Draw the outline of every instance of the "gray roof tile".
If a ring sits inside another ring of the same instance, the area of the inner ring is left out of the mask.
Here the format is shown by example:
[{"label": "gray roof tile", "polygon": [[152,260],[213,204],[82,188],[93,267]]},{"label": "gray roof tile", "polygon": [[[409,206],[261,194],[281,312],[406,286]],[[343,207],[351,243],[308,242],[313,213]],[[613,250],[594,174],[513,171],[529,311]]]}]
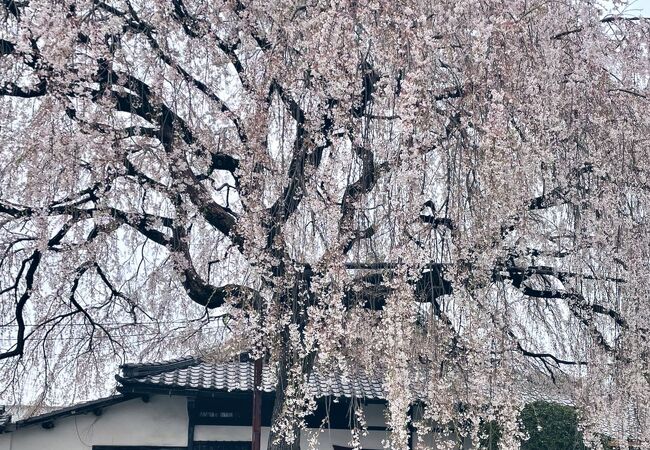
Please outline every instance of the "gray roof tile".
[{"label": "gray roof tile", "polygon": [[[142,365],[129,365],[123,366],[123,376],[117,379],[124,385],[144,385],[165,388],[185,388],[224,391],[253,391],[254,367],[253,362],[234,362],[210,363],[192,358],[188,358],[181,360],[175,360],[166,365],[162,363]],[[347,377],[341,374],[327,375],[314,371],[310,376],[308,384],[309,392],[318,397],[332,396],[337,397],[360,397],[372,399],[385,399],[381,381],[366,374],[358,373]],[[263,392],[274,392],[276,381],[270,366],[263,366],[262,388]]]}]

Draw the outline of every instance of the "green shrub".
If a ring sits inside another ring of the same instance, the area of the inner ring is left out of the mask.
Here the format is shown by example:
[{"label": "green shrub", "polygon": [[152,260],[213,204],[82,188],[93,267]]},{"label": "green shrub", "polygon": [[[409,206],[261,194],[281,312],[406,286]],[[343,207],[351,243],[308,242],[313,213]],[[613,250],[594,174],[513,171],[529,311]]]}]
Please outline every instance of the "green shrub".
[{"label": "green shrub", "polygon": [[[526,404],[520,415],[520,420],[523,430],[530,438],[521,444],[521,450],[586,450],[581,432],[577,429],[578,421],[577,414],[574,408],[563,405],[540,401]],[[487,450],[497,450],[501,432],[499,426],[494,422],[484,422],[481,427],[481,439],[478,447]]]},{"label": "green shrub", "polygon": [[568,406],[540,401],[527,404],[520,414],[520,420],[525,431],[529,437],[528,441],[522,442],[521,450],[585,450],[582,434],[578,429],[578,419],[575,409]]}]

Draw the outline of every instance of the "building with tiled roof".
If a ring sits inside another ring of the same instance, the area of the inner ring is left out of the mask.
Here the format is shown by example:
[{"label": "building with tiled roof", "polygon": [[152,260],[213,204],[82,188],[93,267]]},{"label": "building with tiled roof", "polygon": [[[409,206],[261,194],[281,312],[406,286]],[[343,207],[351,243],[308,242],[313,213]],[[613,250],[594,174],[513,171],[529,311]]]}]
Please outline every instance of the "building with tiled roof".
[{"label": "building with tiled roof", "polygon": [[[251,449],[254,375],[254,363],[243,356],[238,361],[208,362],[191,356],[170,361],[123,365],[116,377],[118,394],[12,422],[8,418],[4,424],[0,414],[0,450],[159,450],[236,450]],[[388,433],[385,421],[385,397],[380,376],[359,371],[352,374],[322,373],[317,370],[309,374],[307,390],[317,399],[316,410],[306,419],[307,427],[301,438],[301,447],[305,449],[310,438],[316,436],[317,450],[349,449],[352,440],[351,419],[352,403],[363,408],[368,432],[362,439],[363,449],[380,449]],[[261,448],[266,449],[274,399],[276,382],[271,367],[267,365],[262,370]],[[431,445],[437,440],[445,440],[444,436],[432,434],[424,439]],[[418,446],[413,438],[414,450]]]},{"label": "building with tiled roof", "polygon": [[[0,450],[212,450],[247,450],[251,448],[254,380],[254,363],[243,355],[235,361],[211,362],[194,357],[185,357],[169,361],[122,365],[117,376],[116,395],[62,408],[48,409],[46,413],[23,417],[24,408],[0,409]],[[380,374],[358,370],[351,373],[329,372],[316,369],[307,378],[307,390],[316,400],[316,410],[306,418],[306,427],[301,436],[301,448],[309,448],[306,443],[316,437],[316,450],[346,450],[351,446],[352,405],[363,408],[368,432],[362,439],[362,449],[380,449],[388,435],[385,419],[386,398]],[[568,405],[571,401],[558,383],[550,386],[533,377],[516,390],[525,402],[543,401]],[[267,364],[262,367],[261,388],[261,448],[266,449],[274,401],[276,382],[272,367]],[[437,432],[418,437],[412,429],[411,449],[427,448],[436,449],[441,442],[448,444],[453,431],[434,426]],[[456,443],[455,448],[469,448],[468,442]],[[604,428],[604,434],[614,435]]]}]

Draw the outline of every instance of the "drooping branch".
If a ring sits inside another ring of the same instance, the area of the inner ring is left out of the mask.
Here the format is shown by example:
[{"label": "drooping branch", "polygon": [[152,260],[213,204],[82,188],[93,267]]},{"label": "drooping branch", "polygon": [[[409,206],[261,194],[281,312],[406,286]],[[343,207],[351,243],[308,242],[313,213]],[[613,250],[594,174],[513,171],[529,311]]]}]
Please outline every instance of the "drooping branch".
[{"label": "drooping branch", "polygon": [[508,269],[510,279],[514,287],[520,289],[523,294],[530,297],[548,299],[559,299],[566,300],[569,305],[583,311],[589,310],[594,313],[608,316],[613,319],[616,324],[622,327],[626,327],[626,322],[619,312],[601,305],[588,302],[582,295],[576,292],[554,289],[537,289],[525,284],[527,280],[536,275],[541,276],[551,276],[563,282],[570,278],[596,279],[616,283],[621,283],[626,281],[618,278],[598,278],[587,275],[580,275],[572,272],[558,271],[548,267],[541,267],[531,266],[526,268],[514,267]]},{"label": "drooping branch", "polygon": [[15,44],[9,41],[2,39],[0,39],[0,55],[9,55],[15,53]]},{"label": "drooping branch", "polygon": [[189,12],[183,0],[171,0],[174,8],[173,19],[180,23],[185,33],[189,36],[196,39],[214,39],[219,49],[227,56],[238,75],[242,86],[252,92],[252,86],[241,59],[237,53],[239,47],[241,42],[239,38],[233,43],[229,43],[223,39],[216,33],[209,33],[209,26],[204,24]]},{"label": "drooping branch", "polygon": [[222,286],[215,286],[204,280],[194,267],[187,239],[187,230],[179,226],[174,228],[174,235],[173,244],[170,249],[176,255],[175,268],[181,275],[182,282],[188,296],[196,303],[210,309],[224,306],[228,300],[233,300],[232,304],[241,308],[259,308],[261,298],[258,292],[246,286],[233,284],[229,284]]},{"label": "drooping branch", "polygon": [[450,231],[455,229],[454,223],[452,219],[447,217],[438,217],[435,204],[432,200],[427,200],[423,205],[423,210],[428,209],[432,212],[429,214],[421,213],[419,217],[420,221],[424,223],[430,224],[434,229],[441,227],[448,228]]},{"label": "drooping branch", "polygon": [[15,83],[6,83],[2,86],[0,86],[0,96],[10,96],[22,98],[32,98],[41,97],[46,94],[47,90],[47,80],[42,77],[36,85],[26,88],[22,87]]},{"label": "drooping branch", "polygon": [[[650,21],[650,17],[628,17],[616,15],[610,15],[600,20],[600,23],[603,24],[619,22],[627,22],[644,21],[642,20]],[[578,33],[584,31],[585,27],[583,26],[578,26],[578,27],[558,33],[550,37],[551,40],[559,40],[567,36]]]},{"label": "drooping branch", "polygon": [[534,352],[527,350],[519,343],[516,344],[524,356],[541,359],[550,359],[554,362],[559,365],[585,365],[589,364],[585,361],[579,361],[563,359],[556,356],[550,353],[544,353]]},{"label": "drooping branch", "polygon": [[268,210],[268,221],[265,226],[268,230],[267,241],[267,247],[272,248],[276,236],[280,233],[283,226],[291,215],[296,211],[305,193],[305,169],[307,165],[317,168],[320,164],[325,149],[331,145],[330,136],[334,122],[327,114],[323,119],[320,131],[325,140],[324,144],[315,146],[307,140],[305,124],[305,114],[300,106],[283,88],[275,79],[271,84],[271,95],[276,92],[294,120],[296,125],[296,135],[293,145],[293,154],[287,174],[289,182],[281,194]]},{"label": "drooping branch", "polygon": [[[519,288],[524,295],[535,298],[556,299],[565,300],[570,310],[589,331],[599,346],[609,352],[615,351],[597,328],[593,318],[594,314],[610,317],[616,325],[625,328],[627,323],[620,313],[613,309],[588,301],[578,293],[559,290],[541,290],[532,288],[525,283],[530,277],[555,275],[559,279],[580,278],[579,274],[554,270],[545,267],[541,267],[510,267],[510,279],[515,287]],[[348,268],[358,270],[382,271],[367,273],[357,278],[346,292],[344,302],[347,307],[353,306],[374,309],[383,309],[387,300],[393,292],[387,283],[391,271],[398,267],[398,263],[379,263],[361,264],[349,263]],[[453,285],[444,278],[444,264],[428,264],[414,284],[416,299],[421,302],[431,303],[435,311],[439,309],[438,298],[453,293]],[[560,364],[582,364],[583,362],[574,362],[544,353],[536,354],[523,348],[514,333],[510,335],[523,355],[542,359],[549,358]],[[625,282],[619,279],[611,279],[610,282]],[[503,275],[499,275],[498,280],[503,280]]]},{"label": "drooping branch", "polygon": [[[159,138],[168,153],[172,152],[174,144],[174,137],[177,132],[187,145],[195,144],[195,138],[185,121],[167,107],[164,103],[154,101],[151,90],[147,84],[129,75],[124,76],[129,89],[138,93],[140,97],[130,96],[114,96],[119,110],[134,113],[146,120],[158,124],[160,131]],[[233,213],[214,201],[193,172],[185,158],[175,158],[174,164],[170,165],[170,169],[174,178],[178,183],[176,187],[182,191],[186,191],[190,194],[189,198],[196,206],[209,223],[239,245],[243,245],[243,241],[238,233],[234,232],[236,219]],[[233,160],[224,155],[220,161],[229,161],[231,167],[236,167]],[[110,79],[117,80],[121,77],[114,72]]]},{"label": "drooping branch", "polygon": [[360,200],[362,196],[368,194],[374,187],[380,176],[389,170],[390,166],[388,162],[376,165],[374,159],[374,153],[370,150],[360,146],[356,146],[353,151],[362,162],[361,174],[357,180],[347,186],[344,192],[341,207],[341,218],[339,224],[339,228],[341,232],[350,232],[355,209],[354,204]]},{"label": "drooping branch", "polygon": [[17,19],[19,19],[21,13],[19,8],[27,5],[29,3],[26,1],[6,0],[2,0],[2,4],[8,13],[12,15]]},{"label": "drooping branch", "polygon": [[15,318],[17,325],[17,331],[15,344],[13,349],[0,353],[0,360],[17,356],[22,356],[24,351],[25,343],[25,332],[26,328],[25,321],[23,316],[25,307],[32,294],[34,287],[35,275],[42,258],[42,254],[37,250],[28,258],[24,259],[16,281],[16,288],[23,269],[27,267],[24,278],[25,282],[25,289],[16,303],[15,310]]},{"label": "drooping branch", "polygon": [[[178,63],[167,53],[161,47],[154,35],[156,31],[154,27],[141,19],[131,5],[127,2],[131,19],[130,23],[134,22],[138,24],[137,29],[142,31],[147,38],[152,48],[160,59],[179,73],[184,80],[197,89],[218,105],[221,111],[232,121],[243,144],[247,143],[248,139],[245,131],[239,119],[235,114],[217,94],[207,85],[194,77]],[[183,3],[176,3],[179,5],[176,11],[184,11]],[[117,15],[122,17],[127,14],[119,11]],[[99,2],[100,6],[103,3]]]},{"label": "drooping branch", "polygon": [[[354,270],[363,270],[368,272],[360,275],[354,279],[351,285],[347,287],[343,301],[346,307],[360,307],[375,310],[383,309],[389,296],[395,292],[394,288],[390,287],[388,283],[394,271],[400,264],[394,263],[370,263],[366,264],[348,263],[347,268]],[[419,274],[412,283],[416,301],[423,303],[435,303],[439,297],[452,294],[453,290],[452,284],[444,278],[444,265],[433,263],[424,266]]]},{"label": "drooping branch", "polygon": [[359,118],[364,116],[367,114],[372,102],[373,94],[375,92],[377,83],[379,82],[381,78],[370,62],[365,58],[360,67],[362,78],[362,88],[360,97],[358,101],[358,105],[354,106],[351,111],[351,116]]},{"label": "drooping branch", "polygon": [[90,338],[89,336],[88,347],[89,351],[91,351],[93,346],[93,341],[96,329],[99,329],[109,340],[114,349],[121,346],[121,344],[113,338],[109,330],[102,324],[94,319],[90,312],[80,304],[76,298],[76,292],[77,292],[80,280],[92,265],[90,262],[83,263],[77,268],[70,291],[69,300],[71,304],[75,309],[74,311],[82,315],[91,327]]}]

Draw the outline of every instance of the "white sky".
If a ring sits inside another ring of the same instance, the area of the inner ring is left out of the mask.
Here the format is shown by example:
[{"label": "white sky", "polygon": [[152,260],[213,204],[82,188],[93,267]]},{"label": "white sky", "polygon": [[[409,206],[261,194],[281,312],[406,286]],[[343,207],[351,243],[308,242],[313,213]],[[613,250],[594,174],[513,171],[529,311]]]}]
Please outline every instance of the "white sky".
[{"label": "white sky", "polygon": [[637,0],[630,6],[634,9],[639,9],[643,11],[643,15],[646,16],[650,16],[650,0]]},{"label": "white sky", "polygon": [[[650,17],[650,0],[630,0],[630,6],[626,10],[627,15],[635,16],[642,15],[646,17]],[[606,5],[608,4],[611,5],[611,2],[607,1],[602,2]]]}]

